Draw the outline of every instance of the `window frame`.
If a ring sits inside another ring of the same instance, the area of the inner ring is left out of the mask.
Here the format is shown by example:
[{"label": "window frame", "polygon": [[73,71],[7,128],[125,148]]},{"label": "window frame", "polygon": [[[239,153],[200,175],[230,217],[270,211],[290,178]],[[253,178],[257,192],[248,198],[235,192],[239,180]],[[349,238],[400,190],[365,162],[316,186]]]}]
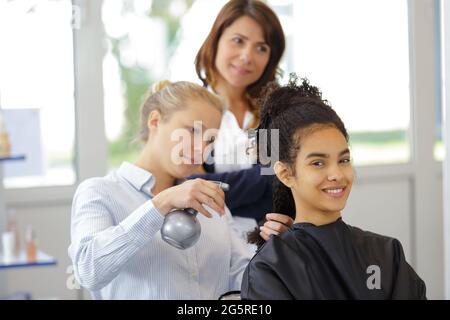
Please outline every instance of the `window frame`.
[{"label": "window frame", "polygon": [[450,233],[448,232],[450,229],[450,197],[444,195],[450,194],[450,41],[448,40],[450,36],[450,3],[447,1],[440,0],[441,28],[441,40],[442,44],[441,48],[442,58],[441,56],[442,74],[442,91],[443,95],[442,99],[443,127],[443,140],[445,144],[445,148],[446,156],[443,162],[443,179],[444,219],[443,227],[444,239],[444,268],[445,272],[444,276],[445,288],[445,299],[450,299]]}]

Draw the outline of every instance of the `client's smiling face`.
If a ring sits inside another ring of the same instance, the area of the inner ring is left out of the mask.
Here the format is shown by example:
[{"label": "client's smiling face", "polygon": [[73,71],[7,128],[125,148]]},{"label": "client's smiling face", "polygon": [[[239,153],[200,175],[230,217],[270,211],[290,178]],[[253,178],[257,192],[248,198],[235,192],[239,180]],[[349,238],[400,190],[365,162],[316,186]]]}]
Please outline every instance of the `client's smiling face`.
[{"label": "client's smiling face", "polygon": [[348,144],[343,134],[335,126],[322,126],[317,128],[313,128],[308,134],[301,138],[300,147],[295,163],[295,174],[290,179],[290,185],[295,201],[297,214],[334,216],[336,218],[340,216],[340,211],[344,208],[353,183],[354,175]]}]

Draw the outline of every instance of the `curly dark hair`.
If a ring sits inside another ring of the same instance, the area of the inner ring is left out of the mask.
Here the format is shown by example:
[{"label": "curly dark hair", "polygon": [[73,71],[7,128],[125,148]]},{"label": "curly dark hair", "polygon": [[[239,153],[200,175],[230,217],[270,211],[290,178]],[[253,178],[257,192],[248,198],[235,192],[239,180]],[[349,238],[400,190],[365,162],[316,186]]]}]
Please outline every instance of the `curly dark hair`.
[{"label": "curly dark hair", "polygon": [[[259,100],[262,107],[259,129],[267,129],[267,143],[264,147],[267,155],[272,150],[278,152],[278,159],[289,166],[291,170],[295,175],[295,161],[301,146],[301,140],[317,129],[326,126],[336,127],[344,136],[348,143],[349,137],[344,124],[337,114],[322,97],[322,93],[317,87],[310,85],[308,79],[302,77],[301,84],[297,84],[298,78],[295,73],[291,73],[289,83],[283,87],[274,82],[269,83],[263,90]],[[273,183],[273,211],[295,218],[295,204],[291,190],[286,186],[275,176]],[[265,241],[259,236],[259,229],[256,229],[248,234],[248,241],[259,246]],[[279,140],[277,146],[271,146],[271,129],[278,129]],[[259,225],[263,225],[265,221],[260,221]]]}]

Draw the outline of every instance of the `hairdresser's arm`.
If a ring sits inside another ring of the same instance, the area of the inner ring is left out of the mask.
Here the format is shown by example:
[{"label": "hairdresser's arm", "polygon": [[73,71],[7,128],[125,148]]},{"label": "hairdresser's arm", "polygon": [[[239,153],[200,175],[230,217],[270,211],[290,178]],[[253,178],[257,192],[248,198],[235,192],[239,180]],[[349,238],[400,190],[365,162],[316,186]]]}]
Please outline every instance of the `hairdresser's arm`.
[{"label": "hairdresser's arm", "polygon": [[[72,260],[76,277],[82,286],[90,290],[99,290],[105,286],[119,274],[123,266],[152,238],[161,227],[164,219],[163,215],[157,210],[151,200],[146,202],[137,208],[118,224],[116,224],[110,210],[114,210],[114,200],[107,194],[108,187],[92,180],[88,180],[80,185],[75,195],[72,207],[71,234],[71,244],[69,248],[69,254]],[[121,210],[118,206],[115,210]]]},{"label": "hairdresser's arm", "polygon": [[201,213],[211,217],[210,213],[200,204],[206,204],[221,214],[224,213],[224,193],[216,184],[199,179],[186,182],[163,191],[137,208],[118,224],[114,220],[112,213],[115,210],[123,210],[110,195],[108,185],[99,180],[91,179],[81,184],[75,195],[72,210],[71,233],[72,242],[69,248],[69,254],[73,263],[76,277],[82,286],[92,290],[98,290],[104,287],[119,274],[122,268],[141,248],[147,244],[160,229],[164,219],[164,215],[174,208],[192,207]]},{"label": "hairdresser's arm", "polygon": [[232,213],[237,208],[258,203],[261,199],[268,187],[271,188],[273,177],[272,175],[261,175],[261,166],[255,164],[252,168],[238,171],[219,173],[208,173],[201,175],[195,175],[189,178],[194,178],[199,177],[208,180],[215,180],[225,182],[230,185],[230,189],[226,194],[226,203]]}]

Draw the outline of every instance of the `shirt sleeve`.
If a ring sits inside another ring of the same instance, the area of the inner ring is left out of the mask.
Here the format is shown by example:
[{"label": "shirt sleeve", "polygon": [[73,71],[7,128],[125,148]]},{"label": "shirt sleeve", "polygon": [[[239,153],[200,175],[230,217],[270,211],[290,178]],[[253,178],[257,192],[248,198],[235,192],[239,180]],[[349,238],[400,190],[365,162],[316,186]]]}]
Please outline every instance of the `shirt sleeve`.
[{"label": "shirt sleeve", "polygon": [[118,224],[114,223],[111,213],[113,201],[109,196],[107,189],[99,183],[88,180],[80,185],[74,197],[72,208],[71,231],[71,244],[69,248],[69,254],[74,266],[75,276],[82,286],[90,290],[99,290],[105,286],[118,275],[122,268],[130,259],[137,252],[149,241],[162,226],[164,219],[163,215],[154,206],[151,200],[149,200],[136,209]]}]

